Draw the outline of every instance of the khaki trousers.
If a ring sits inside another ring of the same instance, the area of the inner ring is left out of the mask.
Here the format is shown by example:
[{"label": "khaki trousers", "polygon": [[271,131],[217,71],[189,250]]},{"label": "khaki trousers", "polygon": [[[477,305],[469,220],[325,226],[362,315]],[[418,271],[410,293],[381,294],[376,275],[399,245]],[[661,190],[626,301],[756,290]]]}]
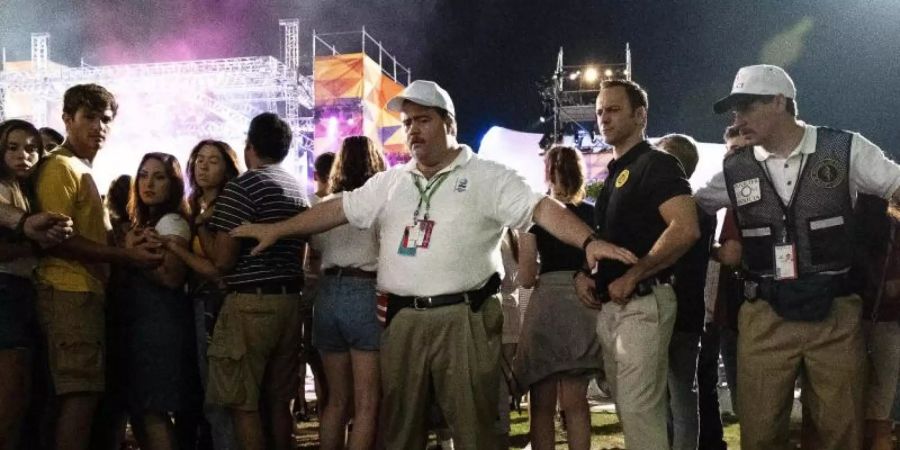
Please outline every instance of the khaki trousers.
[{"label": "khaki trousers", "polygon": [[486,300],[479,312],[472,312],[470,306],[464,303],[424,310],[404,309],[398,312],[382,335],[381,362],[383,395],[382,416],[384,423],[385,449],[423,449],[426,445],[429,407],[434,401],[439,406],[450,430],[455,450],[490,450],[498,447],[495,429],[498,413],[500,371],[499,367],[503,318],[498,294]]},{"label": "khaki trousers", "polygon": [[802,373],[806,380],[804,398],[821,450],[860,450],[862,443],[863,409],[866,363],[861,325],[861,298],[853,295],[835,298],[830,315],[822,322],[795,322],[783,320],[766,301],[745,302],[739,312],[738,361],[738,410],[741,421],[741,445],[744,450],[789,450],[789,425],[795,382]]},{"label": "khaki trousers", "polygon": [[676,310],[676,298],[671,285],[662,285],[654,288],[652,294],[634,298],[624,306],[613,303],[604,304],[600,313],[597,330],[602,344],[604,369],[613,392],[618,414],[623,427],[626,447],[630,449],[647,450],[669,450],[669,443],[667,433],[667,382],[669,345],[673,330]]}]

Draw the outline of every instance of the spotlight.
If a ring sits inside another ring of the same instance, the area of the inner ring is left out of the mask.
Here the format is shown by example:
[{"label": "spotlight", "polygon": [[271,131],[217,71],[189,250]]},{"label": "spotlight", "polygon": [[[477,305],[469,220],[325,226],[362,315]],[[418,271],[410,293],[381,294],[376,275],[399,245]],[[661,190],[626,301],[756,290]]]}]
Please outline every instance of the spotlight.
[{"label": "spotlight", "polygon": [[608,78],[613,76],[613,71],[610,69],[606,69],[604,74],[605,74],[606,78],[607,76]]},{"label": "spotlight", "polygon": [[347,125],[351,126],[355,125],[355,119],[352,117],[351,117],[347,119],[346,122]]},{"label": "spotlight", "polygon": [[336,128],[339,124],[339,119],[336,117],[330,117],[328,120],[328,126],[332,128]]},{"label": "spotlight", "polygon": [[575,80],[576,79],[581,75],[581,71],[579,69],[578,71],[570,73],[569,75],[569,79],[571,80]]},{"label": "spotlight", "polygon": [[543,116],[541,116],[540,118],[539,116],[539,120],[541,123],[545,123],[547,119]]},{"label": "spotlight", "polygon": [[597,69],[593,67],[590,67],[585,70],[584,76],[584,80],[589,83],[593,83],[594,82],[598,79],[599,75]]}]

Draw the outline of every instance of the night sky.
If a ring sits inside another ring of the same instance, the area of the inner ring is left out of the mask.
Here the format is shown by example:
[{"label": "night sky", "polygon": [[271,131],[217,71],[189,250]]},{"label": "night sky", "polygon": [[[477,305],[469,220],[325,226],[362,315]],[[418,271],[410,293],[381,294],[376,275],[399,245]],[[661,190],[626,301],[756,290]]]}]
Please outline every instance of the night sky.
[{"label": "night sky", "polygon": [[301,18],[301,57],[309,61],[312,29],[322,32],[358,30],[363,26],[413,71],[413,78],[433,79],[448,89],[456,103],[461,140],[477,147],[479,138],[493,125],[535,132],[541,107],[535,82],[552,74],[559,46],[565,47],[566,64],[623,62],[625,42],[632,44],[634,79],[646,87],[650,95],[649,135],[681,131],[704,141],[718,142],[727,119],[712,114],[711,104],[728,93],[735,72],[742,65],[765,63],[783,64],[797,84],[800,117],[814,124],[860,131],[892,155],[900,155],[900,26],[900,0],[741,1],[723,0],[674,1],[594,0],[323,1],[293,0],[0,0],[0,45],[7,48],[8,60],[28,59],[30,32],[51,32],[51,60],[75,66],[82,57],[91,65],[280,54],[279,18]]}]

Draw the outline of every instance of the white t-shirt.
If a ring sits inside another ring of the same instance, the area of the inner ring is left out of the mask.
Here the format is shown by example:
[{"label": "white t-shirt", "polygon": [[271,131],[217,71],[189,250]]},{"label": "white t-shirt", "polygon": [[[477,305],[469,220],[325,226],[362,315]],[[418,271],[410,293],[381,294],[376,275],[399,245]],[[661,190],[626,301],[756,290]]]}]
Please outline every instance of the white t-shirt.
[{"label": "white t-shirt", "polygon": [[[373,272],[377,270],[378,256],[378,244],[377,227],[373,226],[366,229],[361,229],[349,224],[345,224],[332,229],[312,236],[310,240],[311,247],[321,253],[322,268],[337,267],[351,267]],[[342,193],[327,195],[317,201],[322,202],[335,198],[340,198]]]},{"label": "white t-shirt", "polygon": [[[850,156],[849,182],[851,199],[855,203],[858,192],[869,194],[888,199],[900,188],[900,166],[888,159],[880,148],[858,133],[852,133]],[[759,146],[754,147],[754,157],[765,164],[776,190],[785,203],[789,202],[797,181],[803,156],[815,153],[817,141],[817,127],[804,124],[805,129],[803,139],[787,158],[778,157]],[[696,202],[708,213],[714,213],[721,208],[730,207],[730,201],[724,176],[720,171],[702,188],[695,193]]]},{"label": "white t-shirt", "polygon": [[154,228],[160,236],[178,236],[190,242],[191,234],[190,227],[186,220],[182,218],[179,214],[173,213],[169,213],[160,218]]},{"label": "white t-shirt", "polygon": [[[378,285],[381,290],[399,295],[429,296],[463,292],[481,287],[494,272],[504,274],[499,250],[504,226],[525,230],[530,227],[535,206],[545,195],[532,191],[523,177],[504,165],[478,158],[468,146],[461,146],[461,151],[453,162],[433,177],[449,172],[446,178],[432,196],[429,217],[434,223],[428,248],[417,248],[414,256],[401,255],[398,251],[407,226],[411,225],[421,197],[413,179],[422,175],[416,168],[415,160],[374,176],[361,188],[345,193],[342,198],[343,210],[351,225],[361,228],[370,228],[377,220],[379,241]],[[423,204],[419,218],[425,213]]]}]

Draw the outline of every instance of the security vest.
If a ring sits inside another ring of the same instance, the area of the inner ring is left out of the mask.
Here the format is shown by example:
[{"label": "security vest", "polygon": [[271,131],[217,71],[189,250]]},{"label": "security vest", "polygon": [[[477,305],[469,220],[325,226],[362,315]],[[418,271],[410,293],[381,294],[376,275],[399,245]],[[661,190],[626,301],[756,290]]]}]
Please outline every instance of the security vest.
[{"label": "security vest", "polygon": [[803,157],[803,161],[790,203],[784,204],[773,185],[765,164],[756,160],[752,149],[739,150],[724,160],[724,175],[738,226],[741,230],[744,268],[754,277],[768,277],[774,274],[775,246],[779,244],[794,244],[796,253],[797,270],[798,276],[845,269],[852,265],[852,203],[849,184],[850,153],[852,134],[834,129],[818,127],[816,151]]}]

